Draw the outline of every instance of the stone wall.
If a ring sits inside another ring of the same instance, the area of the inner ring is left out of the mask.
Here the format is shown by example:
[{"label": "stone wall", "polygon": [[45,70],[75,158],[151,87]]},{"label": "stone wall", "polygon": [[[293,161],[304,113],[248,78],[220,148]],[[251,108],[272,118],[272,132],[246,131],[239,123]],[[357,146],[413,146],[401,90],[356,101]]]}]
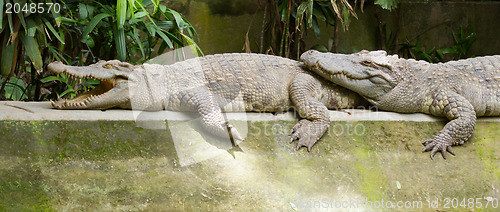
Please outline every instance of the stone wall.
[{"label": "stone wall", "polygon": [[[132,111],[122,110],[92,111],[63,111],[50,109],[50,103],[0,102],[0,201],[0,211],[102,211],[141,210],[154,211],[177,210],[228,211],[276,210],[281,211],[337,211],[342,208],[351,211],[395,210],[396,208],[423,211],[448,210],[472,210],[480,208],[485,211],[497,211],[500,189],[500,118],[480,118],[470,141],[454,149],[456,156],[445,161],[440,156],[431,161],[428,153],[422,153],[422,141],[438,132],[445,124],[444,120],[421,114],[403,114],[354,110],[347,112],[330,111],[330,130],[308,153],[304,148],[296,152],[294,143],[290,144],[288,132],[297,121],[292,112],[274,115],[270,113],[226,113],[231,123],[241,132],[246,132],[246,140],[235,146],[226,139],[217,138],[202,131],[196,117],[169,111],[149,112],[136,116]],[[465,206],[459,205],[462,200],[466,202]]]},{"label": "stone wall", "polygon": [[[459,33],[461,27],[470,28],[476,33],[477,39],[472,48],[469,56],[500,54],[500,40],[498,36],[500,32],[497,22],[500,18],[500,1],[403,1],[402,8],[402,25],[400,37],[400,43],[407,39],[413,44],[419,36],[421,42],[426,49],[448,47],[454,44],[452,32]],[[253,52],[260,52],[260,47],[264,6],[257,1],[226,1],[227,3],[221,0],[215,1],[191,0],[184,3],[189,7],[184,10],[188,20],[194,25],[200,36],[200,45],[205,54],[210,54],[228,52],[242,52],[247,32],[251,47]],[[341,50],[347,53],[358,51],[363,49],[374,50],[380,48],[378,27],[375,15],[375,6],[371,2],[365,4],[364,12],[356,9],[359,19],[351,18],[349,30],[344,32],[340,30],[339,38]],[[307,49],[316,44],[328,45],[328,39],[333,35],[333,29],[322,26],[322,38],[317,38],[311,31],[306,39]],[[382,21],[387,24],[387,30],[394,32],[398,14],[394,11],[382,11]]]}]

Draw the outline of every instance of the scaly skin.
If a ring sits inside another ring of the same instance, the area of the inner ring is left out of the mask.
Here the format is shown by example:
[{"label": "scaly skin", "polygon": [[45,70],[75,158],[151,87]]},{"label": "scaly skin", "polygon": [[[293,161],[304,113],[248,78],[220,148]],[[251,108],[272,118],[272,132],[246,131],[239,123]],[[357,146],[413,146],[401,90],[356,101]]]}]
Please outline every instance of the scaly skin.
[{"label": "scaly skin", "polygon": [[147,64],[134,66],[130,64],[118,61],[104,61],[85,67],[66,66],[59,62],[55,62],[48,65],[48,70],[55,73],[66,73],[71,76],[79,78],[93,78],[101,80],[101,85],[92,91],[79,95],[73,100],[60,100],[52,103],[56,109],[104,109],[116,107],[120,108],[155,111],[160,110],[183,111],[196,111],[200,114],[203,126],[211,133],[222,136],[227,135],[228,129],[234,138],[243,140],[235,128],[227,124],[223,117],[221,112],[255,111],[268,112],[287,111],[295,105],[299,114],[303,118],[293,128],[291,141],[298,140],[297,149],[305,145],[309,151],[328,129],[329,123],[328,109],[351,108],[357,106],[367,106],[367,102],[357,94],[304,71],[302,63],[284,58],[269,55],[232,53],[228,54],[211,55],[187,60],[170,65]]},{"label": "scaly skin", "polygon": [[437,116],[444,116],[450,120],[439,133],[432,138],[428,139],[423,142],[424,147],[423,151],[431,151],[431,159],[439,151],[446,160],[446,151],[454,155],[452,145],[460,145],[469,139],[473,132],[477,116],[500,116],[500,55],[473,58],[462,60],[433,64],[427,62],[400,58],[396,55],[387,56],[385,51],[362,51],[358,53],[347,55],[343,54],[323,53],[315,51],[309,51],[300,56],[304,63],[310,70],[335,83],[358,93],[379,109],[390,111],[406,113],[420,112]]}]

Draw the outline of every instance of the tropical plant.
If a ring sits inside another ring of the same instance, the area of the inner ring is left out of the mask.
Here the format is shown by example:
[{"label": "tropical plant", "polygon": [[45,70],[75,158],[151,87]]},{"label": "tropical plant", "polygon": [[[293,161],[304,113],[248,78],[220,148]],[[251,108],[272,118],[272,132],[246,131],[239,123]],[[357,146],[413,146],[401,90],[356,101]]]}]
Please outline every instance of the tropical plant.
[{"label": "tropical plant", "polygon": [[[148,0],[84,1],[68,0],[61,3],[53,3],[52,0],[39,1],[25,0],[0,0],[0,42],[2,42],[0,60],[0,99],[25,100],[41,100],[47,98],[55,98],[65,96],[72,96],[83,90],[91,89],[97,82],[91,80],[78,82],[61,75],[40,79],[43,69],[43,65],[55,60],[74,65],[87,65],[102,59],[110,59],[133,60],[138,63],[143,62],[150,58],[156,53],[160,54],[168,48],[173,49],[189,44],[195,56],[203,53],[193,40],[197,35],[191,24],[180,14],[161,4],[159,0]],[[54,89],[52,95],[44,94],[42,83]],[[57,4],[57,9],[48,10],[49,3],[52,7]],[[16,11],[11,10],[14,4],[19,5]],[[5,12],[10,5],[10,13]],[[30,13],[30,8],[35,8]],[[44,8],[44,12],[39,11]]]},{"label": "tropical plant", "polygon": [[[124,61],[128,59],[134,59],[135,62],[141,63],[151,58],[155,47],[159,42],[160,46],[157,53],[160,54],[168,48],[175,49],[187,45],[191,45],[194,55],[203,54],[192,38],[197,37],[196,32],[191,24],[179,13],[161,4],[159,0],[118,0],[114,2],[108,1],[91,1],[88,3],[78,3],[78,9],[80,16],[80,22],[85,23],[81,37],[81,41],[89,47],[90,53],[101,59],[107,59],[108,55],[116,56],[117,59]],[[140,53],[142,58],[132,58]],[[188,35],[184,33],[187,31]]]},{"label": "tropical plant", "polygon": [[401,1],[402,0],[375,0],[374,3],[378,5],[384,9],[391,11],[392,9],[396,9]]},{"label": "tropical plant", "polygon": [[90,79],[84,79],[80,81],[69,78],[66,74],[60,74],[56,76],[49,76],[42,79],[41,80],[42,83],[56,82],[52,89],[52,93],[57,95],[50,96],[54,98],[66,96],[70,98],[75,98],[76,94],[82,91],[88,91],[93,89],[100,83],[98,80]]},{"label": "tropical plant", "polygon": [[[64,41],[60,35],[60,31],[56,30],[54,19],[58,17],[57,11],[60,11],[60,7],[56,9],[52,6],[57,5],[50,0],[47,0],[42,3],[33,1],[11,0],[2,0],[0,3],[0,42],[2,42],[0,49],[1,53],[0,58],[0,72],[2,77],[0,89],[0,97],[5,97],[16,100],[27,99],[33,99],[38,100],[40,95],[39,73],[43,70],[43,65],[50,54],[57,52],[57,48],[51,43],[57,40],[64,45]],[[23,95],[17,95],[20,91]]]},{"label": "tropical plant", "polygon": [[[344,29],[348,29],[349,23],[349,18],[351,15],[357,18],[356,14],[352,6],[345,0],[301,0],[297,1],[291,0],[279,0],[277,1],[269,0],[266,8],[267,24],[267,28],[269,32],[270,42],[267,52],[271,51],[281,56],[288,57],[298,57],[302,51],[304,34],[308,29],[313,29],[314,33],[319,37],[321,33],[318,22],[324,22],[328,25],[338,28],[340,22]],[[291,55],[292,51],[297,55]]]},{"label": "tropical plant", "polygon": [[454,56],[451,58],[455,60],[462,59],[469,57],[474,57],[474,55],[469,55],[469,51],[472,46],[472,45],[476,40],[476,34],[471,30],[473,29],[465,30],[462,26],[460,29],[460,35],[458,35],[454,32],[452,32],[455,44],[452,46],[448,48],[443,48],[438,50],[437,53],[439,57],[439,58],[443,59],[445,54],[450,54]]},{"label": "tropical plant", "polygon": [[[182,60],[184,55],[182,46],[190,45],[193,55],[198,56],[203,53],[193,39],[197,37],[197,33],[189,22],[179,13],[161,4],[159,0],[143,0],[91,1],[83,2],[70,0],[66,2],[68,12],[67,16],[61,17],[61,21],[71,38],[72,42],[77,48],[70,46],[69,49],[80,49],[72,52],[72,60],[79,65],[83,65],[101,60],[117,59],[137,64],[143,63],[151,58],[155,52],[155,48],[158,49],[157,54],[161,54],[167,49],[176,49],[177,60]],[[58,98],[68,94],[72,96],[93,87],[94,83],[83,80],[81,84],[76,84],[70,79],[61,76],[44,78],[43,83],[56,83],[54,88],[55,94],[50,95],[49,98]],[[78,11],[78,14],[72,14],[72,11]]]},{"label": "tropical plant", "polygon": [[400,54],[407,58],[413,58],[419,60],[425,60],[433,63],[440,62],[444,62],[448,60],[454,60],[463,59],[467,57],[473,57],[473,55],[469,55],[469,51],[472,45],[476,39],[475,33],[471,30],[465,30],[462,26],[460,29],[460,35],[458,35],[454,32],[452,32],[453,37],[455,42],[452,46],[443,48],[439,48],[433,47],[427,50],[421,45],[420,41],[420,37],[417,37],[415,43],[411,43],[407,37],[406,42],[402,44],[398,52]]}]

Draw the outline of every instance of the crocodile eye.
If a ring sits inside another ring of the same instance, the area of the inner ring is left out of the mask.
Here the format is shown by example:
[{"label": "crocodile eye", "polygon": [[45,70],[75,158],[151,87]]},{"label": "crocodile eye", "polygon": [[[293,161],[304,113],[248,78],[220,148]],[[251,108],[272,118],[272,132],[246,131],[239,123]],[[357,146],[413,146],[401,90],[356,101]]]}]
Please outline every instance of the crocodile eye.
[{"label": "crocodile eye", "polygon": [[374,65],[372,61],[366,60],[364,60],[359,63],[364,66],[373,67]]},{"label": "crocodile eye", "polygon": [[102,66],[107,69],[111,69],[112,67],[112,65],[110,64],[105,64],[107,65]]}]

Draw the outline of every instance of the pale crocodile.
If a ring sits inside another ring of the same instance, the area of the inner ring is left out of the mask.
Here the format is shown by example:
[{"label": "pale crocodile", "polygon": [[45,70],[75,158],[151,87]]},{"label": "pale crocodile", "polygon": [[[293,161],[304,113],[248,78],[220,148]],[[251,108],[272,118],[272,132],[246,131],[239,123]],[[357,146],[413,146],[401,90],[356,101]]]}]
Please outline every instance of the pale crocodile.
[{"label": "pale crocodile", "polygon": [[48,70],[57,73],[65,73],[73,77],[82,78],[92,78],[100,80],[101,84],[93,90],[79,95],[71,100],[61,99],[52,103],[53,107],[60,109],[95,109],[120,108],[155,111],[160,110],[185,111],[197,111],[200,115],[203,126],[210,132],[216,135],[227,135],[228,131],[234,138],[242,140],[237,130],[225,121],[221,112],[254,111],[273,112],[290,110],[295,104],[299,115],[303,118],[292,129],[292,135],[291,142],[298,139],[297,150],[304,145],[309,150],[324,133],[328,129],[329,121],[328,109],[348,108],[369,105],[366,101],[357,94],[304,71],[302,63],[281,57],[258,54],[231,53],[225,54],[211,55],[187,60],[169,65],[147,64],[134,66],[128,63],[117,61],[104,61],[88,66],[77,67],[65,65],[59,62],[54,62],[48,65]]},{"label": "pale crocodile", "polygon": [[455,156],[451,145],[460,145],[467,141],[473,133],[477,116],[500,116],[500,55],[473,58],[462,60],[433,64],[427,62],[400,58],[396,55],[388,56],[385,51],[362,51],[358,53],[348,55],[344,54],[324,53],[312,50],[303,54],[301,58],[307,67],[316,73],[335,83],[358,93],[379,109],[390,111],[406,113],[420,112],[437,116],[444,116],[450,120],[439,133],[432,138],[423,142],[424,147],[423,151],[431,151],[431,159],[439,151],[446,160],[446,151]]}]

